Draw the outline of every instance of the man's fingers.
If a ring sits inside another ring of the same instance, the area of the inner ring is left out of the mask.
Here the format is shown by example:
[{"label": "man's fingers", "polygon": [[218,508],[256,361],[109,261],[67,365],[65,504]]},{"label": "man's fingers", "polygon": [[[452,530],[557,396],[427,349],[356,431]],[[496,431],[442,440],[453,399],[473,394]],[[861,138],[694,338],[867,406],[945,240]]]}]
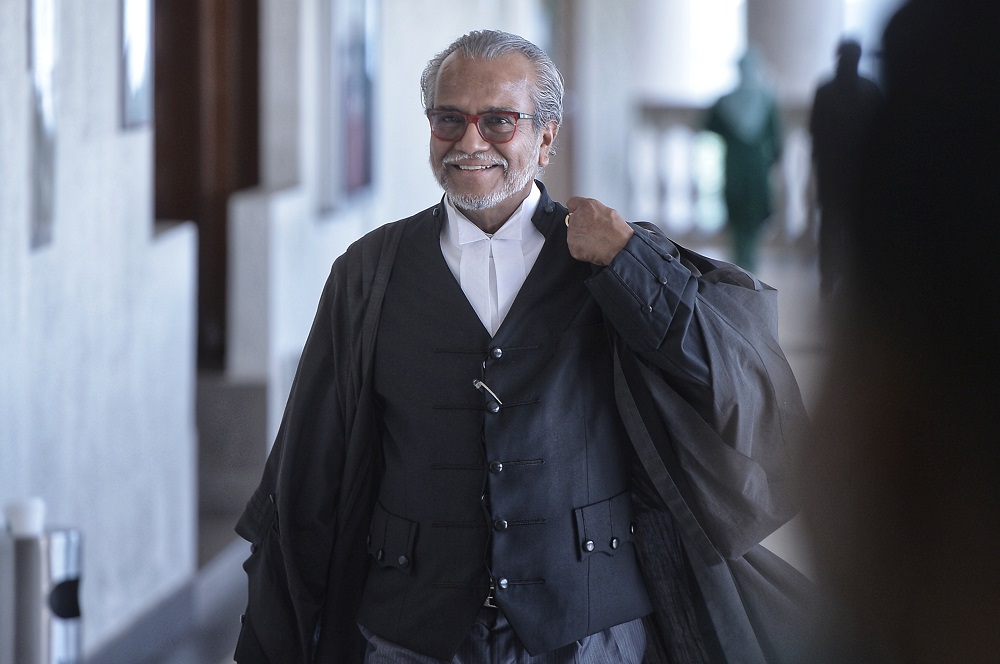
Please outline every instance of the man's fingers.
[{"label": "man's fingers", "polygon": [[568,209],[571,214],[578,210],[583,211],[589,208],[592,209],[597,201],[589,198],[575,196],[568,199],[566,203]]}]

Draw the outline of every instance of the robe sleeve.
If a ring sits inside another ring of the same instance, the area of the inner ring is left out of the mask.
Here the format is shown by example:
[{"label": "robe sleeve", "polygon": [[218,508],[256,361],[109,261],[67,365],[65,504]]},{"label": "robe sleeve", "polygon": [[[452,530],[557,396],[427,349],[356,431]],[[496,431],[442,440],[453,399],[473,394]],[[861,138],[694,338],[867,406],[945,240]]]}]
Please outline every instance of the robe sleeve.
[{"label": "robe sleeve", "polygon": [[614,328],[618,376],[624,389],[616,391],[625,426],[661,498],[679,522],[689,543],[699,550],[708,563],[740,557],[793,516],[797,509],[796,450],[810,429],[797,383],[777,341],[776,291],[736,266],[706,258],[670,242],[654,228],[642,226],[615,260],[587,283]]},{"label": "robe sleeve", "polygon": [[710,371],[701,330],[694,319],[698,290],[697,275],[681,260],[679,249],[651,227],[635,224],[632,238],[607,267],[599,271],[587,282],[587,286],[622,339],[647,362],[671,376],[675,384],[687,386],[683,389],[691,394],[692,400],[709,401]]},{"label": "robe sleeve", "polygon": [[307,661],[304,653],[311,652],[313,632],[325,599],[326,563],[332,549],[346,444],[343,408],[337,381],[337,359],[333,351],[332,312],[338,298],[336,265],[324,290],[296,372],[277,436],[268,458],[263,479],[238,524],[237,532],[251,542],[251,555],[244,565],[249,581],[248,607],[239,644],[249,630],[267,659],[236,658],[239,663],[257,661]]},{"label": "robe sleeve", "polygon": [[360,661],[361,638],[355,626],[355,614],[367,571],[364,548],[356,546],[366,533],[376,479],[377,439],[371,428],[370,386],[366,386],[378,312],[402,223],[383,227],[355,243],[335,262],[325,286],[295,374],[282,420],[260,483],[238,523],[237,532],[251,543],[251,555],[243,565],[248,577],[248,604],[235,658],[241,664],[308,662],[325,657],[345,662]]}]

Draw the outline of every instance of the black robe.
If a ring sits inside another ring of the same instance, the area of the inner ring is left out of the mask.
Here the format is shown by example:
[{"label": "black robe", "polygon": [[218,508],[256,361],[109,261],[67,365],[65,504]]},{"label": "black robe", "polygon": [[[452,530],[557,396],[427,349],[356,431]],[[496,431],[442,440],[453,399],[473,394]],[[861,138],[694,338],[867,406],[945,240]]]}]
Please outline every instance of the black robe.
[{"label": "black robe", "polygon": [[[652,517],[637,524],[637,548],[650,591],[661,610],[646,623],[653,630],[647,661],[669,661],[688,646],[670,644],[678,638],[669,601],[656,601],[687,590],[684,567],[702,601],[696,622],[709,645],[706,657],[712,661],[745,662],[795,661],[805,645],[810,585],[796,571],[758,543],[796,514],[795,451],[810,428],[796,381],[777,343],[776,292],[736,266],[703,257],[671,243],[652,226],[635,225],[636,234],[667,261],[676,259],[691,272],[693,318],[711,377],[699,396],[641,358],[649,349],[632,349],[609,322],[616,349],[616,394],[620,411],[648,481]],[[237,525],[237,532],[253,545],[247,562],[249,603],[236,653],[237,662],[361,662],[364,643],[354,623],[368,564],[364,543],[377,490],[380,445],[372,383],[372,362],[379,312],[405,219],[376,229],[355,243],[333,265],[292,386],[282,423],[259,485]],[[566,214],[543,190],[539,208],[554,214]],[[418,214],[440,214],[440,205]],[[609,316],[620,327],[624,318]]]}]

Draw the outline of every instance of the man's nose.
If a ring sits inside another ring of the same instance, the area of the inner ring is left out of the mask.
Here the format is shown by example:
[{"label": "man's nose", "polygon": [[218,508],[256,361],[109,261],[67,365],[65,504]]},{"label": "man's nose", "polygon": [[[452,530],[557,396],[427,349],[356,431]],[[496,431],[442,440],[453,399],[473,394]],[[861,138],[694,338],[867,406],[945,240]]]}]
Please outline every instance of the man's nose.
[{"label": "man's nose", "polygon": [[491,144],[483,138],[478,127],[477,123],[468,123],[462,136],[456,141],[455,146],[459,150],[468,154],[474,154],[489,149]]}]

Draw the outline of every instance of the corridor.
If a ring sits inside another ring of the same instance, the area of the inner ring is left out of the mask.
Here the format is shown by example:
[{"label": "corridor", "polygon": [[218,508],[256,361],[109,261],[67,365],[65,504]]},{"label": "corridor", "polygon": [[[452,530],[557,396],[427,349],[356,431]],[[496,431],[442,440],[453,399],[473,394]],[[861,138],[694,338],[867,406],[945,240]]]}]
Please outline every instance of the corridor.
[{"label": "corridor", "polygon": [[[194,0],[190,2],[0,0],[0,146],[0,427],[0,504],[35,495],[46,500],[50,522],[84,532],[82,649],[90,664],[218,663],[230,656],[239,627],[248,544],[236,540],[232,527],[257,478],[275,431],[329,265],[356,237],[439,199],[441,191],[426,165],[428,127],[417,89],[424,64],[451,38],[484,25],[524,35],[549,51],[566,78],[565,120],[555,158],[542,179],[557,200],[581,193],[608,202],[628,216],[657,222],[674,233],[713,232],[721,201],[705,155],[720,157],[699,129],[704,108],[735,81],[734,59],[749,45],[761,46],[769,60],[791,134],[779,178],[781,229],[764,250],[759,277],[779,289],[781,340],[809,406],[818,398],[826,347],[814,257],[805,223],[809,161],[802,122],[816,80],[829,73],[834,43],[849,28],[874,45],[881,15],[900,0],[767,0],[633,0],[623,3],[529,0],[472,0],[443,8],[430,0]],[[770,537],[767,544],[808,574],[810,565],[797,521]],[[694,242],[690,248],[726,258],[728,251]]]}]

